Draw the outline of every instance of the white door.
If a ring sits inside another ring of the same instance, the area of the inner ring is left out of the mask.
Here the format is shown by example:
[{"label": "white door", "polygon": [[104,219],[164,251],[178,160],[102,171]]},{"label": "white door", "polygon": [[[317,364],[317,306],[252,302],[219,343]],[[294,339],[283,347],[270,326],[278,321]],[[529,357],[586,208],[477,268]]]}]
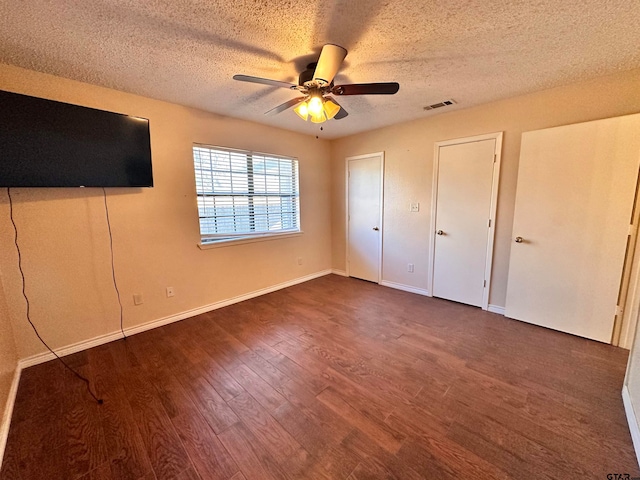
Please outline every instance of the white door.
[{"label": "white door", "polygon": [[364,156],[347,158],[348,175],[348,272],[349,276],[379,283],[380,279],[382,224],[382,199],[383,157],[381,153]]},{"label": "white door", "polygon": [[610,343],[640,162],[640,115],[627,116],[523,133],[522,138],[513,231],[505,315],[509,317],[599,341]]},{"label": "white door", "polygon": [[492,217],[492,197],[497,138],[488,138],[476,141],[460,140],[465,143],[441,144],[437,147],[437,157],[435,213],[433,275],[432,291],[434,296],[467,304],[482,307],[490,271],[487,271],[491,228],[490,221]]}]

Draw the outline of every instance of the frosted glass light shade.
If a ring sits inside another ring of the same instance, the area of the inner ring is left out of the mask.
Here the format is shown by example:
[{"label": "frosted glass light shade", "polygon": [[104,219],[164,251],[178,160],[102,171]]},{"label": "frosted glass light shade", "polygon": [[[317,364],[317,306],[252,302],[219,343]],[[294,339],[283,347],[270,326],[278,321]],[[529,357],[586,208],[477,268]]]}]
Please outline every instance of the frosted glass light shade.
[{"label": "frosted glass light shade", "polygon": [[335,117],[335,115],[339,112],[341,107],[335,103],[330,100],[326,100],[323,106],[327,119],[331,119]]},{"label": "frosted glass light shade", "polygon": [[294,110],[297,115],[305,121],[307,121],[309,116],[308,108],[307,104],[307,100],[305,100],[295,107]]}]

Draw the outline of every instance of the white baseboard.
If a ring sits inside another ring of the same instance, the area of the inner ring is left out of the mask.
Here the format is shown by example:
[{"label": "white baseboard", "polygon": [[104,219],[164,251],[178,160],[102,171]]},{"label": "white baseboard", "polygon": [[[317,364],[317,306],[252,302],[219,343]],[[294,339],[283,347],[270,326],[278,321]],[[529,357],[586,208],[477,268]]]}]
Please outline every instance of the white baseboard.
[{"label": "white baseboard", "polygon": [[[159,327],[240,302],[321,277],[330,274],[333,270],[325,270],[312,274],[234,297],[158,319],[139,325],[123,329],[128,337],[129,336]],[[122,338],[122,332],[116,331],[57,349],[55,353],[60,356],[64,356],[75,353]],[[52,360],[56,357],[51,352],[45,352],[19,360],[19,368],[25,368]]]},{"label": "white baseboard", "polygon": [[487,310],[490,312],[502,315],[506,314],[505,313],[505,307],[489,304]]},{"label": "white baseboard", "polygon": [[379,284],[382,286],[384,286],[408,292],[422,295],[426,296],[430,296],[428,290],[415,287],[399,283],[382,280]]},{"label": "white baseboard", "polygon": [[[88,340],[75,343],[55,350],[56,354],[61,357],[65,356],[117,340],[122,338],[122,333],[119,331],[98,336]],[[48,351],[19,360],[19,365],[21,369],[23,369],[49,361],[56,358],[53,354]],[[128,333],[128,328],[124,331]]]},{"label": "white baseboard", "polygon": [[20,378],[22,369],[18,363],[15,370],[9,391],[7,400],[0,425],[0,467],[2,466],[2,462],[7,441],[14,407]]},{"label": "white baseboard", "polygon": [[622,395],[624,407],[633,443],[636,454],[636,458],[640,465],[640,429],[627,386],[624,384],[622,391]]},{"label": "white baseboard", "polygon": [[331,273],[342,276],[346,277],[348,276],[346,271],[343,270],[333,269],[332,268]]}]

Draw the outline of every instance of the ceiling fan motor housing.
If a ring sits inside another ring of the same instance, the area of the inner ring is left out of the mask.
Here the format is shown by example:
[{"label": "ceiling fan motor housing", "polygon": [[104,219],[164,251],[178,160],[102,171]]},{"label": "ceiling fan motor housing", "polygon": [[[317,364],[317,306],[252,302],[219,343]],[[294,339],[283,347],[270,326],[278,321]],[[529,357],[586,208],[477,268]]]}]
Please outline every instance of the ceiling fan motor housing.
[{"label": "ceiling fan motor housing", "polygon": [[315,62],[308,64],[306,70],[300,73],[299,78],[299,85],[304,87],[306,82],[311,82],[313,79],[314,73],[317,65],[318,64]]}]

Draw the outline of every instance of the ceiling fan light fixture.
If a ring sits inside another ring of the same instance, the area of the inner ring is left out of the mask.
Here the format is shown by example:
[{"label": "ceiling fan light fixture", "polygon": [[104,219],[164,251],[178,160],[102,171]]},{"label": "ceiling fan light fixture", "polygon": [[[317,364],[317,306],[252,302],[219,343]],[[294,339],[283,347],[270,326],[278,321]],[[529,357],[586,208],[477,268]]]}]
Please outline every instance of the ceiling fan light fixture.
[{"label": "ceiling fan light fixture", "polygon": [[310,118],[313,123],[322,123],[330,119],[334,118],[340,109],[340,107],[332,101],[316,95],[313,95],[301,102],[294,108],[294,112],[301,118],[307,122]]},{"label": "ceiling fan light fixture", "polygon": [[328,119],[322,110],[318,115],[311,115],[311,121],[314,123],[322,123],[326,121]]},{"label": "ceiling fan light fixture", "polygon": [[326,115],[327,119],[333,119],[338,112],[339,112],[341,107],[332,101],[328,99],[324,102],[323,108]]},{"label": "ceiling fan light fixture", "polygon": [[305,121],[307,121],[309,116],[309,111],[307,103],[307,100],[300,102],[299,105],[294,108],[294,112],[301,118]]},{"label": "ceiling fan light fixture", "polygon": [[309,114],[313,117],[314,116],[318,117],[323,114],[323,104],[324,100],[318,96],[312,96],[306,101]]}]

